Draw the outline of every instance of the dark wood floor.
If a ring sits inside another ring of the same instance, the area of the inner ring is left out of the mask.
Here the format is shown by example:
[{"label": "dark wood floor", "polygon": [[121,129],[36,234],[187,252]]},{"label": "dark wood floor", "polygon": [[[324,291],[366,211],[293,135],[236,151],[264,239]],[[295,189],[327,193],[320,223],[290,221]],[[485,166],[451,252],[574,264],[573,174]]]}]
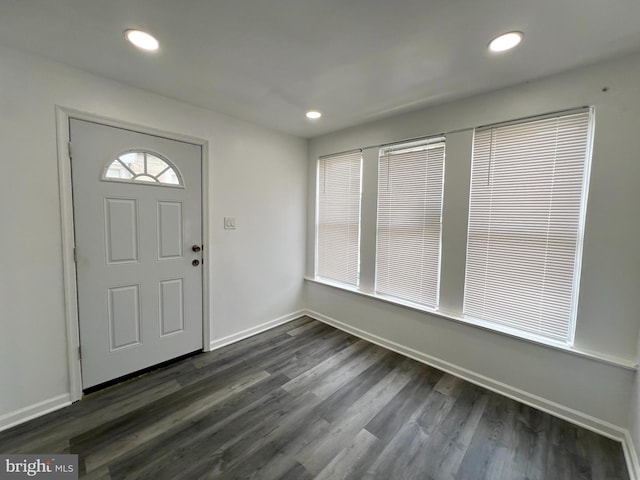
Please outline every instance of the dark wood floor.
[{"label": "dark wood floor", "polygon": [[81,478],[102,479],[344,479],[472,479],[628,479],[621,444],[307,318],[303,318],[217,351],[201,354],[90,395],[74,405],[1,433],[0,448],[1,453],[79,453]]}]

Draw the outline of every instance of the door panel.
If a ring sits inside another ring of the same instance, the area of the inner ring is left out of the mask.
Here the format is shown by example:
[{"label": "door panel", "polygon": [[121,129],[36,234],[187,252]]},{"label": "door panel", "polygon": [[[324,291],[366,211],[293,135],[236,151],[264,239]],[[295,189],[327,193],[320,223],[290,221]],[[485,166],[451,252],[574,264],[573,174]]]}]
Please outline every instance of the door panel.
[{"label": "door panel", "polygon": [[139,284],[108,289],[108,308],[110,351],[114,351],[121,348],[137,344],[140,344],[140,333],[141,329],[140,320],[140,305]]},{"label": "door panel", "polygon": [[138,262],[138,211],[136,199],[127,199],[105,198],[105,225],[104,225],[106,249],[105,255],[109,264],[127,262]]},{"label": "door panel", "polygon": [[[193,252],[190,246],[202,244],[201,209],[201,146],[71,118],[70,132],[73,154],[72,167],[78,291],[78,303],[82,364],[83,388],[88,388],[188,353],[202,349],[202,252]],[[167,179],[168,185],[158,184],[154,178]],[[199,265],[193,267],[192,260],[200,260]]]},{"label": "door panel", "polygon": [[183,285],[183,279],[178,279],[168,280],[160,282],[160,305],[161,335],[163,336],[183,331],[184,330],[183,303],[184,294]]},{"label": "door panel", "polygon": [[158,243],[159,259],[168,259],[182,256],[183,246],[182,234],[183,230],[182,211],[182,204],[178,202],[158,202]]}]

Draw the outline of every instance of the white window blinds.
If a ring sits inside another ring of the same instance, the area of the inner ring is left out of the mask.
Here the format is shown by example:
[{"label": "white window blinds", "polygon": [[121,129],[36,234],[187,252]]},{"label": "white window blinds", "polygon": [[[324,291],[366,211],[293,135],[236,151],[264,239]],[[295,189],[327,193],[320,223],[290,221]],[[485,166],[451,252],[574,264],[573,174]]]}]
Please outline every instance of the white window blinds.
[{"label": "white window blinds", "polygon": [[550,339],[571,343],[576,306],[584,205],[586,201],[586,176],[590,154],[590,110],[576,112],[524,122],[476,130],[474,138],[464,305],[464,314],[468,317],[501,325],[516,332],[525,332]]},{"label": "white window blinds", "polygon": [[433,308],[437,308],[439,277],[445,145],[443,137],[424,141],[386,147],[380,150],[379,160],[376,268],[376,292]]},{"label": "white window blinds", "polygon": [[323,278],[358,286],[359,276],[361,173],[362,153],[358,151],[319,158],[318,167],[318,190],[316,275]]}]

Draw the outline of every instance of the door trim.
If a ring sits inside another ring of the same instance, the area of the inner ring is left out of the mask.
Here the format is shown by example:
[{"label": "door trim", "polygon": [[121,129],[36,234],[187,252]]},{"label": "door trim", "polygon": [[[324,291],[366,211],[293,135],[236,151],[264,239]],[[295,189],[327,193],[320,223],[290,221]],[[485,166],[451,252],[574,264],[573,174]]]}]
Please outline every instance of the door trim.
[{"label": "door trim", "polygon": [[[62,256],[64,299],[70,401],[75,402],[82,398],[82,379],[81,372],[78,303],[74,250],[75,244],[71,170],[71,161],[69,155],[69,122],[71,118],[93,122],[100,124],[134,131],[198,145],[202,148],[201,161],[202,176],[201,180],[202,204],[202,237],[205,259],[211,259],[209,227],[209,189],[208,140],[165,131],[56,105],[56,128],[61,226]],[[207,268],[202,268],[202,302],[202,320],[203,350],[207,351],[211,349],[209,288],[210,282],[210,263],[206,262]]]}]

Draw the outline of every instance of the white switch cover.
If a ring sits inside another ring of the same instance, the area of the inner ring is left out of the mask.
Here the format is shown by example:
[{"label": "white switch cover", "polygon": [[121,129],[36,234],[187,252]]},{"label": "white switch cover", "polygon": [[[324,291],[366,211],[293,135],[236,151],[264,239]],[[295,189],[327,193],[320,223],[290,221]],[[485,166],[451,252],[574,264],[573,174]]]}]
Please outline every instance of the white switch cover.
[{"label": "white switch cover", "polygon": [[224,217],[224,229],[230,230],[235,229],[236,229],[236,218],[234,217]]}]

